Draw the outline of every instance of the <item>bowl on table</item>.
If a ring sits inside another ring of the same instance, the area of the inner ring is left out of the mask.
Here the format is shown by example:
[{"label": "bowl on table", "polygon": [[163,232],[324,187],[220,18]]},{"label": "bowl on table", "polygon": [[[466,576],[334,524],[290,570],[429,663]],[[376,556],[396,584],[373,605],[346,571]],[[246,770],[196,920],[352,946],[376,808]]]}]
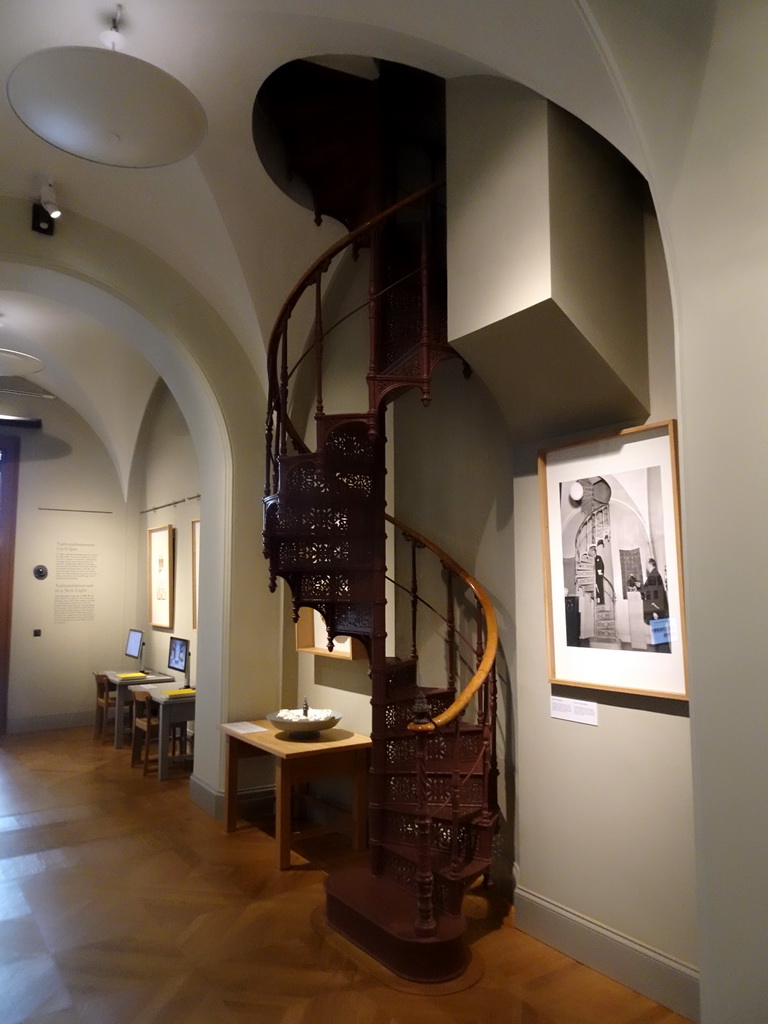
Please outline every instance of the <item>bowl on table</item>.
[{"label": "bowl on table", "polygon": [[291,739],[300,740],[306,740],[315,738],[322,732],[336,726],[341,719],[342,715],[329,709],[314,710],[309,708],[306,715],[303,709],[281,709],[281,711],[268,713],[265,717],[279,729],[288,733]]}]

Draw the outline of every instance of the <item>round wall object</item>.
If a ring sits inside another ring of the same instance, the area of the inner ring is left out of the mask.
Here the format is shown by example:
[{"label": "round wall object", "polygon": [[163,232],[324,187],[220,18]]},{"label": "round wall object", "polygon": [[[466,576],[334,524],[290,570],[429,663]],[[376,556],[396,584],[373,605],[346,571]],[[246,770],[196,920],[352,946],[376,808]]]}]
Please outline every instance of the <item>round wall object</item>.
[{"label": "round wall object", "polygon": [[39,564],[34,567],[33,572],[34,577],[39,580],[43,580],[47,578],[48,574],[48,570],[45,565]]},{"label": "round wall object", "polygon": [[185,85],[158,67],[124,53],[98,48],[76,46],[45,49],[29,55],[12,70],[7,82],[7,94],[11,107],[22,122],[38,136],[63,151],[104,165],[136,168],[168,165],[183,159],[195,151],[207,133],[207,120],[201,104]]}]

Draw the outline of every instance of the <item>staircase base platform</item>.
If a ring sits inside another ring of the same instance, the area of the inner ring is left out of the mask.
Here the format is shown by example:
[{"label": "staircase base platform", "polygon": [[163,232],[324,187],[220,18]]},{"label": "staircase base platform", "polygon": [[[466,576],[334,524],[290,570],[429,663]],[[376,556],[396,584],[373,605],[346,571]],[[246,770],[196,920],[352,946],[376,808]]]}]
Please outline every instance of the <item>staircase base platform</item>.
[{"label": "staircase base platform", "polygon": [[465,938],[465,922],[463,917],[440,916],[437,920],[437,930],[434,936],[420,937],[413,932],[416,907],[415,897],[386,878],[373,875],[368,866],[354,865],[336,872],[326,880],[326,919],[330,927],[396,975],[408,981],[424,984],[443,983],[459,977],[468,967],[471,960]]}]

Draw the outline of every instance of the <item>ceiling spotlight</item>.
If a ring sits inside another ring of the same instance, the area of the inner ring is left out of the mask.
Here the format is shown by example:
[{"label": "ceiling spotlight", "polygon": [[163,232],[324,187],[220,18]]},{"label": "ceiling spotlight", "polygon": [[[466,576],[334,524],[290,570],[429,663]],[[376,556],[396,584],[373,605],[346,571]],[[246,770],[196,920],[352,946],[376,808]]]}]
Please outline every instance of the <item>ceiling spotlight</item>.
[{"label": "ceiling spotlight", "polygon": [[121,51],[125,48],[125,36],[118,30],[122,19],[123,4],[119,3],[116,6],[116,11],[110,22],[110,28],[100,34],[100,42],[107,48],[112,50]]},{"label": "ceiling spotlight", "polygon": [[52,182],[47,180],[41,185],[40,196],[40,204],[52,219],[58,219],[61,215],[61,210],[58,206]]}]

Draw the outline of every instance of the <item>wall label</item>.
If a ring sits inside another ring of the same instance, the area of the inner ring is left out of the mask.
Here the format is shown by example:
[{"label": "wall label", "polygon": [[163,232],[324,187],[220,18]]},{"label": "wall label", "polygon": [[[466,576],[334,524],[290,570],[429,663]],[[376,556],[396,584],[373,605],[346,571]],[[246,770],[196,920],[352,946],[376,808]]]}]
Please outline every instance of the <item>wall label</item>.
[{"label": "wall label", "polygon": [[98,553],[94,542],[58,542],[56,553],[56,579],[54,595],[54,623],[81,622],[88,622],[95,620],[95,580],[98,574]]},{"label": "wall label", "polygon": [[551,700],[551,717],[593,726],[598,726],[598,712],[597,703],[560,697],[552,695]]}]

